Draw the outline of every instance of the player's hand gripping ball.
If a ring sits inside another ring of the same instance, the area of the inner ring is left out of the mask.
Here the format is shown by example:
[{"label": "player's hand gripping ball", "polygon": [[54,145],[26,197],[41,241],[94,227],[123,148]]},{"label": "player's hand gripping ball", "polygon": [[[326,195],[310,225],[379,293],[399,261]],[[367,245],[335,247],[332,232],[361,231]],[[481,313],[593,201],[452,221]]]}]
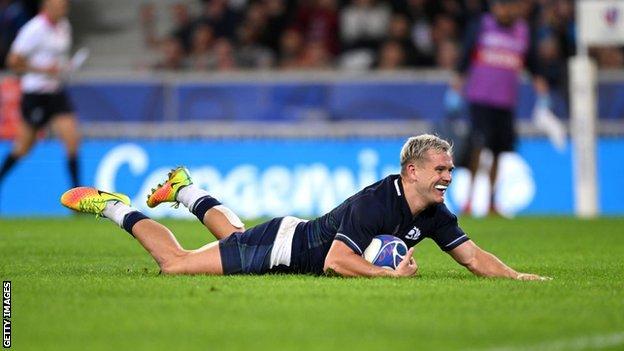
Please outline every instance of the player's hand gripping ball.
[{"label": "player's hand gripping ball", "polygon": [[404,258],[408,250],[406,244],[400,239],[391,235],[379,235],[374,237],[370,245],[365,250],[363,256],[367,261],[377,266],[388,269],[395,269]]}]

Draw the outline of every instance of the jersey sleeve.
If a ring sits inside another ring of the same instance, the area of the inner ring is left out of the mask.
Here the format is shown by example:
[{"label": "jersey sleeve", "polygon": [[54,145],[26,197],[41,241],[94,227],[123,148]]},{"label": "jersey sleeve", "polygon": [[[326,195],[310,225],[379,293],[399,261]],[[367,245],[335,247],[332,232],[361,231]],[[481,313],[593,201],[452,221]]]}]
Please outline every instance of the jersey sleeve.
[{"label": "jersey sleeve", "polygon": [[443,251],[449,251],[457,247],[466,241],[470,240],[466,233],[459,227],[457,217],[449,211],[447,207],[442,204],[436,214],[437,219],[436,223],[436,227],[430,236]]},{"label": "jersey sleeve", "polygon": [[368,203],[363,199],[352,204],[345,212],[340,223],[337,234],[334,239],[342,242],[351,248],[357,254],[362,255],[364,250],[368,247],[374,236],[378,235],[383,226],[383,213],[381,207],[373,202]]},{"label": "jersey sleeve", "polygon": [[23,56],[28,56],[33,53],[33,52],[39,44],[41,36],[38,32],[37,28],[32,22],[25,25],[19,32],[11,47],[11,52]]}]

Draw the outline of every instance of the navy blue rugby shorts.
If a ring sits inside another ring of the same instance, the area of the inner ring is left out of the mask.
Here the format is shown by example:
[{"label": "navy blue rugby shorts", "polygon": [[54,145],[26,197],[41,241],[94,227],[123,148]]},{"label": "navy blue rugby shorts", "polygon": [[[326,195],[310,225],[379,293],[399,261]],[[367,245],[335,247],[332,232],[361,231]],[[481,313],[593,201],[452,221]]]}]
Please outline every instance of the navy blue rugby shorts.
[{"label": "navy blue rugby shorts", "polygon": [[244,232],[235,233],[219,241],[220,255],[224,274],[263,274],[273,272],[288,272],[292,271],[291,261],[293,241],[297,225],[305,220],[289,216],[275,218],[251,228]]}]

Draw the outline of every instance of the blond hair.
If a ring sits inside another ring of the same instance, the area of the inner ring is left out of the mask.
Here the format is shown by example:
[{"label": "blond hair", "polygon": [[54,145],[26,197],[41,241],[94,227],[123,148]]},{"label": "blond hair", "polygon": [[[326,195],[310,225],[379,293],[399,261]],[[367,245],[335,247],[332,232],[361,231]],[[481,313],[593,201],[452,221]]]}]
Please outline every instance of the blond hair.
[{"label": "blond hair", "polygon": [[435,150],[439,152],[447,152],[452,155],[452,146],[449,142],[434,135],[428,134],[423,134],[417,136],[411,137],[406,141],[401,150],[400,157],[401,173],[404,173],[406,166],[410,163],[420,162],[426,160],[426,154],[428,150]]}]

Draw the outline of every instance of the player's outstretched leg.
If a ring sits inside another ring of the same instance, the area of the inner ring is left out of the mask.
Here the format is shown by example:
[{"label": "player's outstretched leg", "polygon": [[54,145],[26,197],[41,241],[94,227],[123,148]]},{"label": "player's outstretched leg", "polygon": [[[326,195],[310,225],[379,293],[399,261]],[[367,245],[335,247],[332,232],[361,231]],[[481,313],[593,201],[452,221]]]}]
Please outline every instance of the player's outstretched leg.
[{"label": "player's outstretched leg", "polygon": [[78,187],[69,190],[62,195],[61,202],[64,206],[76,211],[94,214],[98,217],[104,217],[108,218],[117,224],[138,240],[156,261],[163,273],[172,274],[223,274],[219,247],[215,242],[196,250],[184,250],[169,229],[146,216],[131,206],[129,198],[125,194],[104,192],[90,187]]},{"label": "player's outstretched leg", "polygon": [[244,225],[237,215],[228,208],[222,205],[219,201],[208,194],[208,192],[194,185],[189,172],[185,167],[178,167],[169,172],[167,180],[163,183],[156,186],[148,197],[147,201],[147,205],[152,208],[157,206],[162,203],[172,203],[176,206],[181,203],[186,207],[210,230],[217,239],[221,239],[227,237],[235,232],[242,232],[245,230]]}]

